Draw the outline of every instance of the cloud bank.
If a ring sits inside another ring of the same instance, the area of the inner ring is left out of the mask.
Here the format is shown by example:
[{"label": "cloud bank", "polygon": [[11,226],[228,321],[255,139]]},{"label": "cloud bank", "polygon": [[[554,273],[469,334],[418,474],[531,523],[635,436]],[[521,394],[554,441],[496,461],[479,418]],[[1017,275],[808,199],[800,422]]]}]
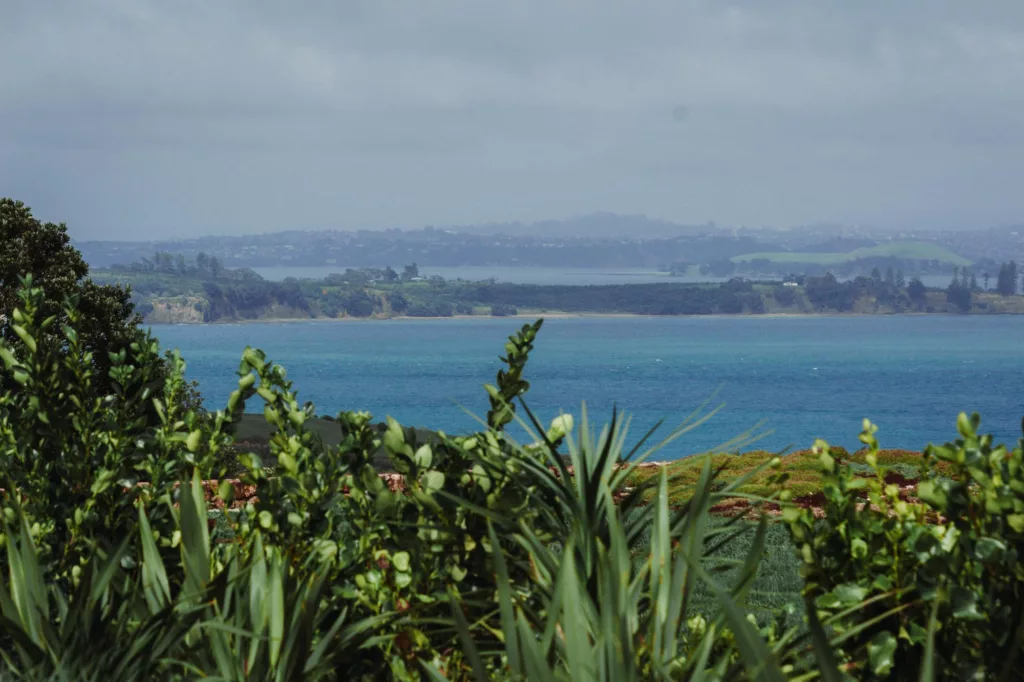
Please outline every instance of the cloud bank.
[{"label": "cloud bank", "polygon": [[585,2],[369,1],[281,3],[262,0],[157,0],[63,1],[7,0],[0,29],[0,194],[24,199],[45,219],[67,220],[75,238],[140,238],[294,229],[411,227],[556,217],[602,210],[651,215],[682,222],[788,226],[820,221],[915,227],[983,227],[1024,218],[1024,195],[1018,188],[1024,165],[1024,3],[1014,0],[973,3],[933,0],[843,2],[836,0]]}]

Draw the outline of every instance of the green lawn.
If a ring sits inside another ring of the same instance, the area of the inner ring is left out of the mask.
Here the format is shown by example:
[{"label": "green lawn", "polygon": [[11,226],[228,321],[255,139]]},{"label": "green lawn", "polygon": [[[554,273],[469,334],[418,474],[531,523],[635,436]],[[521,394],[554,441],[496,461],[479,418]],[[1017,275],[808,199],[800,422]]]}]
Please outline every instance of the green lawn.
[{"label": "green lawn", "polygon": [[953,265],[962,266],[970,265],[971,261],[933,243],[914,241],[897,241],[870,247],[864,247],[847,253],[777,252],[764,252],[740,255],[729,259],[733,262],[747,262],[758,259],[766,260],[777,263],[804,263],[824,265],[833,265],[859,259],[878,257],[892,257],[917,260],[935,260]]}]

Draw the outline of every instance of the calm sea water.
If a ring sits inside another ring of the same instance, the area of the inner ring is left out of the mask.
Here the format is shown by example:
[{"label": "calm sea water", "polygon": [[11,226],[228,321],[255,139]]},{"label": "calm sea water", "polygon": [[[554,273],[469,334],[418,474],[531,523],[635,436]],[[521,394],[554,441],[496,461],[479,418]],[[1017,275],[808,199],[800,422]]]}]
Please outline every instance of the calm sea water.
[{"label": "calm sea water", "polygon": [[[709,422],[670,446],[659,457],[670,459],[710,449],[764,420],[774,433],[759,441],[760,448],[809,447],[818,436],[853,449],[865,416],[877,423],[882,447],[917,448],[954,439],[958,411],[980,411],[983,427],[1003,441],[1016,441],[1024,411],[1024,316],[720,318],[573,318],[546,321],[526,372],[532,383],[527,402],[548,421],[562,410],[579,415],[581,401],[587,402],[593,421],[606,421],[614,404],[633,417],[634,438],[661,418],[674,425],[716,391],[725,408]],[[287,323],[153,327],[165,347],[180,348],[211,407],[222,406],[237,379],[235,372],[245,345],[258,346],[286,368],[302,399],[314,401],[320,414],[350,409],[368,410],[381,418],[389,414],[405,424],[455,431],[474,429],[475,421],[463,409],[484,416],[488,403],[482,384],[494,381],[505,339],[527,319],[477,319]],[[253,401],[250,412],[262,409]]]}]

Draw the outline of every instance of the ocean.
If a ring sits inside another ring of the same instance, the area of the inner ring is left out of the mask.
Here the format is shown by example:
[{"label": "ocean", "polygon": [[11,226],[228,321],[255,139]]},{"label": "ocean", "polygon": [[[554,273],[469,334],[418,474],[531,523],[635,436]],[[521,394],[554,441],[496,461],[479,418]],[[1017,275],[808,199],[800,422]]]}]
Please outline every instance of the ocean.
[{"label": "ocean", "polygon": [[[655,459],[673,459],[714,449],[760,423],[772,432],[746,448],[778,451],[810,447],[817,437],[854,450],[864,417],[876,422],[882,447],[915,449],[956,439],[955,419],[960,411],[982,413],[982,429],[1005,443],[1019,439],[1024,406],[1024,316],[928,316],[630,318],[626,317],[555,318],[545,321],[525,374],[531,385],[526,402],[546,423],[563,411],[578,417],[585,400],[592,424],[608,422],[614,406],[632,419],[630,444],[663,418],[662,436],[708,399],[723,407],[712,419],[662,450]],[[302,401],[314,401],[318,414],[335,414],[342,410],[368,410],[381,420],[388,414],[404,424],[458,433],[476,429],[489,404],[482,384],[494,382],[505,340],[529,318],[483,318],[477,319],[358,321],[156,326],[152,330],[166,348],[179,348],[188,363],[188,377],[198,380],[209,408],[222,407],[234,386],[241,353],[247,345],[262,348],[272,360],[285,367]],[[246,411],[263,411],[255,397]]]}]

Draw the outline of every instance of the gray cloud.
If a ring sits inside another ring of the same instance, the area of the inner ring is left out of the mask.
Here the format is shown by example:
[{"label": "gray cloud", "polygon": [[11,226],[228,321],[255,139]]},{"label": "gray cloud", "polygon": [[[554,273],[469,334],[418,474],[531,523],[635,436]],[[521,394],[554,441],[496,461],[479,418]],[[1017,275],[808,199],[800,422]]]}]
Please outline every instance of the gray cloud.
[{"label": "gray cloud", "polygon": [[41,217],[67,220],[77,238],[136,238],[297,228],[414,226],[567,216],[597,209],[653,215],[679,221],[788,225],[824,220],[898,226],[983,226],[1022,219],[1024,195],[1015,187],[1024,167],[1024,4],[1011,0],[972,4],[947,0],[849,3],[837,0],[586,2],[465,2],[176,0],[51,1],[7,0],[0,29],[0,193],[25,199]]}]

